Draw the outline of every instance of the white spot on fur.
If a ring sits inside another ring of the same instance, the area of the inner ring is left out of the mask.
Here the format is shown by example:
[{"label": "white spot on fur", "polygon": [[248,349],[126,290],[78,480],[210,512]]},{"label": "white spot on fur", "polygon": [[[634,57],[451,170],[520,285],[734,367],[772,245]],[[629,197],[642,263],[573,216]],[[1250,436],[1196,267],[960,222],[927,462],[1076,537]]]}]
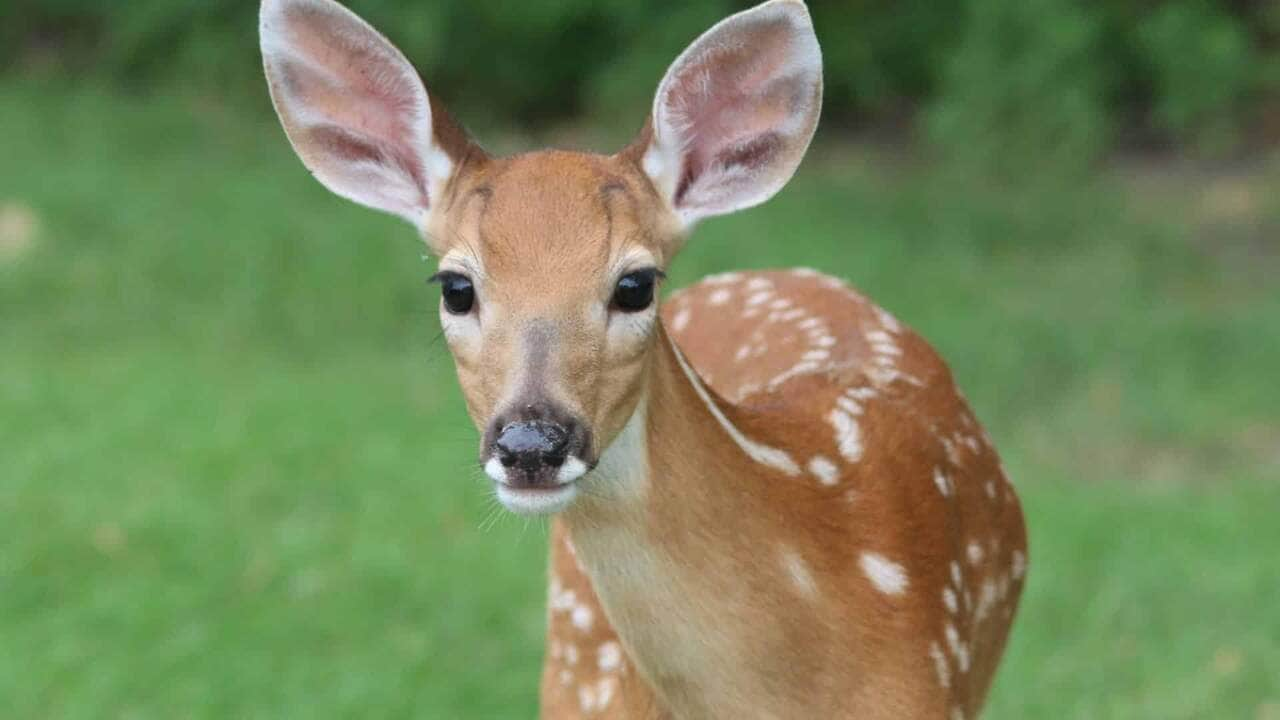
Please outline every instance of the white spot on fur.
[{"label": "white spot on fur", "polygon": [[975,541],[971,541],[967,547],[967,556],[970,563],[975,566],[982,562],[984,554],[981,544]]},{"label": "white spot on fur", "polygon": [[615,641],[607,641],[600,646],[598,650],[598,666],[601,671],[610,672],[617,670],[621,666],[622,654],[619,643]]},{"label": "white spot on fur", "polygon": [[579,651],[576,645],[572,644],[567,644],[565,647],[565,659],[567,664],[572,666],[577,664],[579,657]]},{"label": "white spot on fur", "polygon": [[753,307],[764,303],[773,295],[769,290],[764,290],[755,293],[748,297],[745,304],[748,307]]},{"label": "white spot on fur", "polygon": [[595,710],[602,711],[606,709],[613,698],[616,681],[613,677],[605,677],[598,681],[596,688],[596,695]]},{"label": "white spot on fur", "polygon": [[891,332],[898,333],[901,329],[900,324],[896,318],[882,308],[875,306],[875,314],[882,325]]},{"label": "white spot on fur", "polygon": [[983,580],[980,590],[978,602],[974,612],[974,617],[975,623],[982,623],[988,615],[994,604],[996,599],[997,589],[995,583],[989,578]]},{"label": "white spot on fur", "polygon": [[830,460],[822,455],[815,455],[810,460],[808,464],[808,468],[812,474],[816,476],[823,485],[829,486],[833,486],[838,482],[839,472],[837,466]]},{"label": "white spot on fur", "polygon": [[708,276],[702,279],[702,283],[719,284],[725,284],[736,283],[742,280],[743,276],[740,272],[725,272]]},{"label": "white spot on fur", "polygon": [[585,605],[579,605],[573,609],[571,616],[571,623],[578,629],[584,632],[589,631],[593,622],[593,612],[589,606]]},{"label": "white spot on fur", "polygon": [[806,311],[803,308],[793,307],[789,309],[777,309],[770,312],[766,319],[769,323],[780,322],[791,322],[807,315]]},{"label": "white spot on fur", "polygon": [[944,437],[942,439],[948,459],[952,464],[958,466],[962,464],[963,460],[955,443],[949,438]]},{"label": "white spot on fur", "polygon": [[817,589],[815,581],[806,563],[795,551],[788,548],[783,548],[780,553],[782,564],[790,577],[793,584],[804,596],[812,598],[816,595]]},{"label": "white spot on fur", "polygon": [[878,553],[864,552],[860,557],[860,566],[868,578],[879,591],[887,595],[900,595],[904,593],[908,584],[908,579],[905,569],[899,564],[891,561]]},{"label": "white spot on fur", "polygon": [[944,587],[942,594],[943,602],[949,613],[954,614],[958,612],[958,599],[954,590],[949,587]]},{"label": "white spot on fur", "polygon": [[940,468],[934,468],[934,481],[940,492],[944,497],[950,496],[951,492],[950,481]]},{"label": "white spot on fur", "polygon": [[690,367],[678,347],[671,345],[672,352],[694,391],[706,406],[708,410],[726,432],[748,456],[757,462],[774,468],[786,474],[794,476],[801,474],[800,468],[786,451],[756,442],[744,436],[740,430],[730,422],[723,412],[714,402],[700,380]]},{"label": "white spot on fur", "polygon": [[688,324],[692,312],[687,308],[685,308],[680,310],[673,316],[672,323],[673,330],[677,332],[683,331]]},{"label": "white spot on fur", "polygon": [[571,589],[563,589],[558,579],[554,578],[550,584],[549,596],[549,609],[553,612],[563,612],[571,610],[577,604],[575,592]]},{"label": "white spot on fur", "polygon": [[950,688],[950,670],[946,659],[941,648],[937,642],[932,642],[929,648],[929,656],[932,658],[940,685],[944,688]]},{"label": "white spot on fur", "polygon": [[959,635],[954,625],[948,622],[944,629],[946,640],[952,654],[956,657],[958,670],[962,673],[966,673],[969,668],[970,657],[966,644],[960,640]]},{"label": "white spot on fur", "polygon": [[764,290],[773,288],[773,283],[766,278],[757,276],[748,281],[746,287],[750,290]]},{"label": "white spot on fur", "polygon": [[780,298],[769,303],[769,308],[776,310],[784,310],[791,307],[791,301],[786,298]]},{"label": "white spot on fur", "polygon": [[956,588],[959,589],[963,586],[961,570],[959,563],[952,561],[950,564],[951,579]]},{"label": "white spot on fur", "polygon": [[835,440],[840,453],[847,461],[855,463],[861,459],[863,450],[861,442],[860,428],[854,417],[843,410],[838,408],[832,410],[828,416],[828,420],[835,430]]},{"label": "white spot on fur", "polygon": [[797,327],[803,330],[807,330],[816,328],[824,323],[820,318],[815,317],[811,317],[798,323]]},{"label": "white spot on fur", "polygon": [[1026,568],[1026,558],[1023,552],[1019,550],[1014,550],[1012,554],[1012,569],[1013,578],[1019,580],[1024,577]]},{"label": "white spot on fur", "polygon": [[871,387],[856,387],[845,390],[845,394],[854,399],[860,401],[864,401],[878,397],[878,391]]},{"label": "white spot on fur", "polygon": [[567,669],[562,669],[559,674],[559,681],[562,686],[567,686],[571,684],[573,679],[573,673]]},{"label": "white spot on fur", "polygon": [[[872,350],[882,356],[892,356],[896,357],[902,355],[902,351],[895,345],[890,343],[876,343],[872,344]],[[892,364],[892,361],[887,357],[881,357],[880,360],[888,364]]]},{"label": "white spot on fur", "polygon": [[877,387],[885,387],[898,380],[902,380],[923,388],[923,383],[913,376],[901,372],[895,368],[892,361],[881,356],[875,356],[872,361],[873,367],[868,369],[867,375]]},{"label": "white spot on fur", "polygon": [[815,349],[807,352],[802,355],[802,360],[811,361],[816,361],[828,359],[830,355],[829,351],[822,349]]},{"label": "white spot on fur", "polygon": [[836,403],[837,407],[844,410],[855,417],[863,415],[863,409],[861,405],[853,399],[846,396],[837,397]]},{"label": "white spot on fur", "polygon": [[712,292],[708,297],[707,302],[711,305],[723,305],[730,299],[732,292],[727,289],[721,288]]}]

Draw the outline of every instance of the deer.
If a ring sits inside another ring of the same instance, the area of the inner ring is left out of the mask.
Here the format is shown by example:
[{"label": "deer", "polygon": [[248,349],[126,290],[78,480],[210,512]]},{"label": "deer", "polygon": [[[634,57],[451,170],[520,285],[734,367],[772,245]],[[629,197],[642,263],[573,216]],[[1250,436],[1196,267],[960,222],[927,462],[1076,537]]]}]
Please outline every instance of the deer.
[{"label": "deer", "polygon": [[479,442],[478,460],[500,504],[512,513],[550,517],[546,644],[540,693],[543,718],[974,718],[980,713],[1006,643],[1026,577],[1027,537],[1020,502],[992,445],[940,356],[922,337],[842,280],[805,268],[715,274],[658,302],[667,270],[699,221],[757,206],[778,193],[794,174],[816,130],[822,99],[822,58],[810,15],[802,0],[771,0],[721,20],[681,52],[659,83],[650,113],[634,142],[611,155],[545,149],[501,158],[485,152],[448,114],[401,52],[370,25],[335,0],[263,0],[260,15],[261,49],[272,102],[292,147],[316,180],[341,197],[408,220],[438,264],[439,320]]}]

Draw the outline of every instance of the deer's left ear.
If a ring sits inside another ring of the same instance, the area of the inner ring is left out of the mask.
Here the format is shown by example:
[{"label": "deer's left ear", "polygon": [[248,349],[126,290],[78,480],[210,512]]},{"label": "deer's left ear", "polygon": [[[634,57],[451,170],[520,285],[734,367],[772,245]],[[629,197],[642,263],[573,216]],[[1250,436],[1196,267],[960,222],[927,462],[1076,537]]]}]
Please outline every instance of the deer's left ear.
[{"label": "deer's left ear", "polygon": [[800,0],[773,0],[726,18],[701,36],[677,58],[658,87],[651,118],[652,136],[643,156],[643,169],[666,199],[683,226],[689,227],[700,218],[732,212],[764,202],[785,185],[797,168],[817,126],[823,88],[821,54],[806,5]]},{"label": "deer's left ear", "polygon": [[263,0],[260,17],[261,49],[273,103],[295,151],[318,180],[335,193],[369,207],[399,215],[422,228],[428,212],[470,145],[441,112],[435,113],[419,76],[401,52],[366,22],[333,0]]}]

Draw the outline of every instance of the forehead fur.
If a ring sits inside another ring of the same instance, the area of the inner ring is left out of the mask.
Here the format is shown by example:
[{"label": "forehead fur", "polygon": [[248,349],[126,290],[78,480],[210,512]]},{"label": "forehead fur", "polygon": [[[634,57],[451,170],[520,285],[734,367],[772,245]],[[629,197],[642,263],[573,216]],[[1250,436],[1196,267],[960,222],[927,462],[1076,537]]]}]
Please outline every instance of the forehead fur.
[{"label": "forehead fur", "polygon": [[513,275],[528,277],[564,277],[566,273],[601,274],[631,250],[646,249],[660,265],[666,262],[662,249],[663,229],[652,226],[660,203],[650,183],[632,163],[623,158],[552,150],[494,160],[476,171],[460,191],[465,197],[446,221],[450,227],[449,236],[471,240],[469,251],[478,255],[488,277],[508,279]]}]

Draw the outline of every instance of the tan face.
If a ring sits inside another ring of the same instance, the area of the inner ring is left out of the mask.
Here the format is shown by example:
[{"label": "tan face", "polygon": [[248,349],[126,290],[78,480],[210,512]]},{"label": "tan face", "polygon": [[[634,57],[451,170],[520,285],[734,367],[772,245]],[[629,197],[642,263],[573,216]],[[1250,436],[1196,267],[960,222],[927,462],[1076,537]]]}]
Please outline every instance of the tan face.
[{"label": "tan face", "polygon": [[545,152],[489,161],[461,173],[427,228],[428,241],[439,255],[440,316],[471,416],[481,433],[480,462],[497,485],[500,499],[513,510],[545,511],[562,507],[572,500],[576,482],[595,462],[631,416],[643,389],[643,376],[657,323],[656,290],[668,262],[674,228],[662,229],[659,199],[648,180],[627,159],[562,152]]},{"label": "tan face", "polygon": [[454,124],[399,49],[335,0],[261,0],[260,40],[272,100],[294,149],[319,182],[343,197],[413,222],[440,260],[441,318],[472,418],[481,432],[480,459],[508,510],[546,513],[567,507],[578,491],[578,484],[630,419],[646,389],[646,370],[657,333],[657,308],[650,299],[680,240],[698,220],[759,204],[783,187],[799,163],[816,127],[821,99],[821,56],[807,10],[801,0],[773,0],[719,22],[680,55],[660,83],[646,128],[631,146],[613,157],[551,151],[491,159]]}]

